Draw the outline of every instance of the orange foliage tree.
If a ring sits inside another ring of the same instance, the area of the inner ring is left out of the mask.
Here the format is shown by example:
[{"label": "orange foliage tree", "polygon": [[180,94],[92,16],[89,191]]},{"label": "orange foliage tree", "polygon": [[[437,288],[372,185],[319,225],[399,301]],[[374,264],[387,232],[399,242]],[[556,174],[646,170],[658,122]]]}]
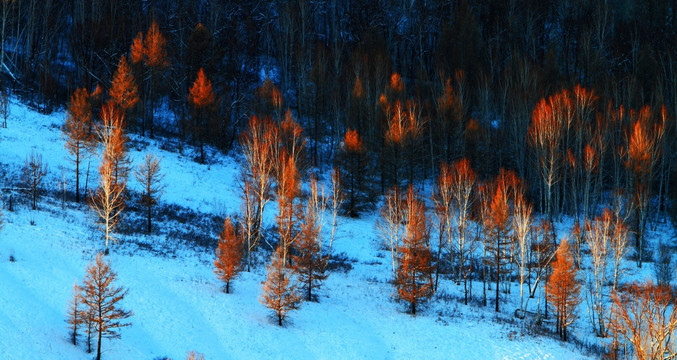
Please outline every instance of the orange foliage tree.
[{"label": "orange foliage tree", "polygon": [[630,118],[635,120],[627,142],[628,144],[626,166],[633,176],[635,215],[634,219],[635,243],[638,267],[642,266],[644,246],[644,235],[650,202],[652,180],[654,173],[654,168],[658,160],[661,140],[664,133],[666,115],[663,110],[662,122],[653,124],[651,110],[647,105],[638,112],[630,110]]},{"label": "orange foliage tree", "polygon": [[366,149],[364,145],[363,140],[356,130],[352,129],[348,129],[345,135],[340,154],[340,159],[342,163],[342,167],[345,180],[342,184],[347,197],[346,208],[346,213],[352,217],[357,217],[361,208],[368,199],[368,191],[366,181],[367,161],[366,156]]},{"label": "orange foliage tree", "polygon": [[552,264],[552,274],[546,286],[546,295],[550,303],[554,308],[557,314],[556,329],[562,340],[567,342],[567,327],[571,325],[577,317],[576,312],[576,308],[581,302],[580,292],[581,288],[576,279],[577,271],[574,265],[569,245],[567,240],[563,239],[557,250],[555,261]]},{"label": "orange foliage tree", "polygon": [[243,183],[250,183],[254,217],[251,228],[252,238],[252,247],[259,243],[261,236],[262,219],[265,206],[271,198],[271,186],[276,163],[274,146],[278,135],[278,127],[268,118],[262,119],[256,116],[252,116],[247,129],[240,138],[240,144],[246,163],[246,167],[242,173]]},{"label": "orange foliage tree", "polygon": [[275,312],[278,322],[281,327],[288,312],[299,308],[302,300],[292,269],[286,267],[280,247],[272,255],[271,262],[267,267],[267,277],[263,285],[263,292],[260,298],[261,303],[268,308]]},{"label": "orange foliage tree", "polygon": [[300,190],[300,178],[293,156],[292,158],[284,149],[281,154],[278,166],[279,177],[277,183],[276,193],[278,204],[278,213],[277,220],[280,239],[279,247],[281,248],[281,254],[284,261],[288,261],[288,254],[299,236],[297,227],[299,216],[299,209],[295,204],[295,200],[299,194]]},{"label": "orange foliage tree", "polygon": [[298,239],[294,247],[297,254],[293,256],[294,268],[306,293],[306,301],[313,301],[313,290],[318,290],[328,275],[326,269],[330,254],[323,254],[322,229],[323,220],[322,215],[326,207],[326,202],[322,194],[319,194],[317,180],[313,178],[311,181],[311,190],[301,224]]},{"label": "orange foliage tree", "polygon": [[120,152],[119,139],[120,135],[116,135],[121,131],[122,115],[119,111],[115,110],[113,104],[106,104],[102,110],[102,115],[103,125],[98,131],[99,140],[103,147],[103,151],[100,157],[99,176],[100,174],[99,187],[96,192],[92,195],[90,204],[99,217],[101,226],[103,227],[105,234],[105,247],[107,253],[110,240],[116,241],[113,234],[125,205],[124,198],[124,194],[126,187],[126,177],[117,178],[115,163],[120,159],[119,150]]},{"label": "orange foliage tree", "polygon": [[551,222],[552,221],[553,211],[552,196],[553,192],[553,186],[560,181],[561,154],[560,145],[562,139],[563,123],[570,122],[568,119],[572,117],[572,110],[571,99],[568,91],[564,90],[546,99],[541,99],[533,111],[531,123],[528,130],[528,136],[531,144],[535,149],[535,155],[538,161],[540,174],[543,180],[545,196],[545,212]]},{"label": "orange foliage tree", "polygon": [[434,293],[432,257],[429,247],[429,235],[426,222],[425,205],[414,192],[412,185],[410,185],[406,196],[406,216],[405,235],[402,240],[402,245],[398,249],[398,265],[395,282],[399,298],[409,303],[411,313],[415,316],[417,304],[431,297]]},{"label": "orange foliage tree", "polygon": [[198,72],[197,77],[189,91],[187,98],[193,109],[192,120],[192,128],[193,138],[199,143],[200,149],[200,158],[202,164],[205,160],[204,149],[204,144],[207,139],[210,129],[214,119],[214,114],[216,101],[211,82],[204,74],[204,71],[201,67]]},{"label": "orange foliage tree", "polygon": [[230,281],[237,276],[241,269],[242,251],[243,240],[241,234],[236,234],[230,216],[224,221],[223,230],[219,235],[218,247],[215,252],[217,257],[214,261],[214,271],[218,279],[226,283],[225,291],[229,294],[229,289]]},{"label": "orange foliage tree", "polygon": [[[153,20],[145,36],[141,32],[137,34],[132,43],[131,50],[131,59],[133,64],[139,66],[143,63],[150,73],[148,77],[149,81],[143,94],[145,95],[144,106],[148,104],[150,111],[149,124],[150,136],[153,137],[154,131],[154,121],[153,123],[155,101],[158,96],[158,88],[162,73],[168,66],[168,58],[166,50],[166,39],[162,33],[156,21]],[[142,125],[142,133],[145,133],[145,113]]]},{"label": "orange foliage tree", "polygon": [[129,110],[133,109],[137,104],[139,100],[138,90],[136,82],[130,66],[129,66],[126,55],[122,55],[115,73],[113,77],[111,88],[109,92],[110,101],[112,102],[124,112],[128,115]]},{"label": "orange foliage tree", "polygon": [[119,328],[132,325],[123,321],[132,316],[132,311],[127,311],[120,308],[118,303],[123,300],[127,294],[128,290],[121,286],[115,286],[114,283],[117,279],[117,273],[111,269],[109,263],[104,260],[103,254],[99,253],[96,257],[94,262],[88,266],[85,278],[82,285],[83,293],[82,302],[90,310],[85,312],[92,318],[88,319],[94,324],[94,328],[97,333],[97,352],[96,359],[101,360],[101,344],[102,338],[120,338]]},{"label": "orange foliage tree", "polygon": [[624,339],[631,344],[634,353],[638,360],[661,359],[673,359],[677,354],[673,338],[677,322],[677,311],[675,307],[675,296],[669,286],[656,285],[649,281],[643,284],[634,283],[619,291],[612,294],[613,303],[609,320],[609,327],[616,340]]},{"label": "orange foliage tree", "polygon": [[76,202],[80,201],[80,164],[87,151],[93,147],[94,140],[90,130],[92,125],[92,113],[90,95],[85,87],[76,90],[71,97],[68,108],[68,112],[65,124],[63,128],[63,133],[66,139],[65,147],[73,158],[72,160],[75,165],[75,172]]},{"label": "orange foliage tree", "polygon": [[484,219],[484,225],[487,236],[485,248],[489,255],[485,259],[485,263],[489,266],[494,269],[495,275],[496,294],[495,305],[495,312],[499,311],[500,292],[499,287],[502,276],[507,272],[507,268],[509,261],[509,256],[512,245],[512,238],[509,233],[511,224],[509,221],[511,214],[511,207],[514,192],[520,181],[517,177],[515,173],[511,171],[501,170],[495,181],[493,189],[493,193],[488,193],[483,206],[486,207],[486,214]]}]

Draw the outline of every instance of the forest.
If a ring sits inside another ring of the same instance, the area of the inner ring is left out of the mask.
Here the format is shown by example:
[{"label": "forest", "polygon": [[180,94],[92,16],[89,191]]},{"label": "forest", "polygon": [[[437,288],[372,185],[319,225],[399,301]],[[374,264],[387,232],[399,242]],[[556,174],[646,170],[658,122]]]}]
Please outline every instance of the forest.
[{"label": "forest", "polygon": [[[665,359],[675,356],[674,235],[650,239],[648,232],[677,223],[677,29],[675,2],[626,0],[494,1],[352,1],[318,0],[228,1],[2,0],[0,121],[7,128],[9,96],[46,115],[66,109],[63,136],[74,181],[66,190],[69,201],[88,204],[101,224],[105,255],[117,244],[119,227],[129,202],[128,177],[143,185],[137,206],[147,235],[157,231],[156,211],[165,190],[160,159],[149,151],[139,166],[131,166],[129,136],[156,141],[207,166],[228,155],[239,158],[238,210],[223,219],[214,251],[214,272],[227,293],[240,272],[256,268],[262,250],[268,257],[260,302],[272,311],[278,326],[305,301],[316,301],[332,265],[332,249],[340,218],[358,219],[376,214],[376,231],[385,250],[395,296],[413,316],[434,299],[440,283],[447,278],[460,287],[463,305],[492,306],[497,313],[510,303],[501,298],[516,284],[519,297],[516,319],[535,318],[537,323],[554,312],[554,331],[561,341],[570,339],[569,325],[588,319],[590,332],[601,339],[592,352],[612,358]],[[97,359],[101,357],[101,336],[114,337],[132,312],[115,308],[125,288],[104,289],[116,275],[101,254],[89,265],[84,283],[75,286],[68,320],[75,345],[80,327],[87,327],[87,346],[98,331]],[[47,168],[38,153],[29,153],[21,176],[32,210],[36,209]],[[653,280],[625,277],[629,267],[641,269],[651,264]],[[108,319],[92,315],[111,296]],[[85,159],[99,158],[98,168],[91,171]],[[265,221],[271,205],[275,212],[273,224]]]}]

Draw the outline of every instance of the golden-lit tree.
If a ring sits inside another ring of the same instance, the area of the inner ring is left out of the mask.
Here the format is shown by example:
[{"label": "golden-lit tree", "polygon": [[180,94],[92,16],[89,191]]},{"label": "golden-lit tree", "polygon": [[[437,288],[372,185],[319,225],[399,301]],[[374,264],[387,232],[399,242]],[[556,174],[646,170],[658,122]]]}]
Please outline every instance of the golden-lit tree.
[{"label": "golden-lit tree", "polygon": [[65,146],[72,158],[75,168],[75,174],[76,202],[80,201],[80,166],[82,161],[88,150],[92,148],[94,141],[91,131],[92,121],[92,113],[90,95],[85,87],[75,91],[71,97],[65,124],[63,128],[63,133],[66,141]]},{"label": "golden-lit tree", "polygon": [[225,292],[229,294],[230,283],[239,273],[241,269],[242,251],[243,240],[241,234],[237,234],[229,216],[224,222],[223,229],[219,236],[218,246],[215,252],[216,258],[214,261],[214,271],[218,279],[226,283]]},{"label": "golden-lit tree", "polygon": [[545,212],[548,217],[552,222],[553,210],[552,199],[553,187],[560,179],[559,170],[561,166],[561,155],[560,144],[562,140],[563,122],[567,122],[566,119],[570,117],[571,107],[571,100],[567,91],[563,91],[554,95],[547,99],[541,99],[533,111],[528,133],[530,143],[535,149],[535,155],[538,159],[539,171],[543,181],[545,196]]},{"label": "golden-lit tree", "polygon": [[644,247],[644,236],[650,203],[651,187],[654,171],[659,155],[659,145],[663,136],[665,126],[662,122],[653,123],[650,107],[646,106],[638,112],[630,111],[630,118],[634,120],[631,132],[627,141],[627,155],[626,166],[633,176],[634,204],[635,214],[634,218],[635,244],[638,266],[642,267]]},{"label": "golden-lit tree", "polygon": [[100,157],[99,176],[99,188],[91,196],[90,206],[94,209],[99,218],[100,224],[103,228],[105,235],[105,251],[108,252],[110,240],[115,241],[114,232],[119,220],[120,215],[125,208],[124,195],[126,187],[126,178],[122,177],[116,180],[116,172],[115,163],[120,157],[119,153],[120,149],[116,134],[121,126],[122,120],[122,113],[114,109],[113,104],[106,104],[102,110],[102,115],[103,125],[97,130],[99,141],[103,147],[102,153]]},{"label": "golden-lit tree", "polygon": [[322,232],[323,218],[323,214],[326,207],[326,200],[318,189],[317,179],[312,178],[310,186],[311,192],[309,196],[301,224],[297,241],[294,247],[296,253],[293,257],[294,268],[298,276],[299,281],[306,293],[306,301],[313,301],[314,292],[322,286],[323,281],[327,278],[328,274],[326,270],[330,254],[325,254],[323,250]]},{"label": "golden-lit tree", "polygon": [[279,326],[282,326],[284,320],[289,312],[299,308],[302,301],[302,297],[299,291],[294,274],[292,269],[286,267],[280,248],[273,252],[271,262],[267,267],[267,277],[263,285],[263,292],[260,298],[262,304],[274,312],[277,318]]},{"label": "golden-lit tree", "polygon": [[367,166],[366,149],[362,138],[355,129],[348,129],[344,137],[340,155],[342,160],[343,169],[342,173],[345,180],[343,183],[343,188],[346,195],[346,213],[353,218],[359,215],[359,211],[367,200],[368,189],[366,189],[366,178]]},{"label": "golden-lit tree", "polygon": [[187,98],[192,107],[192,128],[193,138],[199,143],[200,149],[200,159],[203,164],[205,160],[204,149],[204,144],[207,140],[209,133],[214,131],[213,127],[214,115],[216,108],[216,100],[211,81],[206,77],[202,68],[198,72],[197,77],[189,91]]},{"label": "golden-lit tree", "polygon": [[614,221],[612,212],[608,209],[605,209],[602,215],[592,221],[586,220],[585,229],[585,240],[590,251],[590,258],[592,261],[592,266],[586,269],[586,289],[589,296],[588,304],[591,323],[598,336],[604,337],[606,334],[605,317],[606,319],[606,304],[604,287],[607,283],[608,267],[607,265],[608,259],[611,254],[611,240],[613,233]]},{"label": "golden-lit tree", "polygon": [[132,312],[120,308],[119,302],[122,301],[129,291],[121,286],[113,285],[117,278],[117,273],[110,268],[110,264],[105,260],[102,253],[98,253],[94,261],[87,268],[86,275],[83,281],[82,288],[83,292],[82,301],[85,306],[90,310],[86,313],[91,317],[90,321],[94,324],[94,328],[97,333],[97,352],[96,359],[101,360],[102,338],[106,338],[115,339],[120,338],[119,329],[132,324],[124,321],[132,316]]},{"label": "golden-lit tree", "polygon": [[204,355],[200,353],[198,353],[194,351],[189,351],[187,355],[187,356],[186,360],[204,360]]},{"label": "golden-lit tree", "polygon": [[520,193],[515,194],[513,209],[512,225],[516,246],[516,257],[519,274],[520,298],[520,310],[526,310],[526,305],[524,299],[524,283],[531,274],[529,273],[530,251],[530,235],[533,226],[532,207],[526,200],[524,194]]},{"label": "golden-lit tree", "polygon": [[546,286],[546,293],[548,300],[555,310],[557,315],[556,328],[558,333],[563,341],[567,341],[568,334],[567,329],[577,318],[577,313],[576,309],[581,301],[580,292],[581,288],[576,278],[577,274],[577,270],[574,266],[570,248],[567,240],[563,239],[558,248],[555,261],[552,264],[552,274]]},{"label": "golden-lit tree", "polygon": [[251,183],[245,179],[243,186],[243,188],[240,194],[241,198],[241,212],[242,216],[240,224],[240,229],[243,241],[243,248],[245,252],[247,271],[251,271],[252,253],[258,246],[258,240],[255,235],[256,206],[254,193],[253,192]]},{"label": "golden-lit tree", "polygon": [[242,150],[246,163],[246,167],[242,173],[243,181],[250,183],[251,193],[253,197],[254,211],[254,218],[252,228],[253,239],[252,244],[258,243],[261,238],[263,212],[266,204],[271,200],[271,187],[277,159],[274,158],[275,152],[276,140],[278,137],[278,128],[269,118],[261,119],[256,116],[251,116],[248,127],[241,137],[240,142]]},{"label": "golden-lit tree", "polygon": [[285,150],[283,150],[278,165],[278,170],[279,176],[275,193],[276,193],[278,205],[278,212],[277,221],[280,240],[279,246],[282,251],[282,257],[284,261],[289,261],[288,255],[300,235],[297,228],[300,216],[298,208],[295,201],[300,192],[300,177],[293,157],[289,156]]},{"label": "golden-lit tree", "polygon": [[426,221],[425,206],[414,191],[413,186],[409,185],[406,197],[405,235],[402,240],[402,244],[398,249],[398,265],[395,282],[399,298],[409,303],[411,314],[416,315],[417,304],[433,296],[434,292],[432,257],[429,246],[429,235]]},{"label": "golden-lit tree", "polygon": [[617,339],[621,338],[630,343],[634,354],[638,360],[663,359],[673,359],[677,354],[673,337],[677,326],[677,311],[674,300],[675,296],[672,290],[669,286],[656,285],[649,281],[645,283],[632,283],[619,291],[612,294],[613,303],[611,309],[611,315],[609,319],[609,329]]},{"label": "golden-lit tree", "polygon": [[110,100],[126,114],[129,115],[129,111],[135,107],[139,100],[138,90],[136,82],[130,66],[125,55],[122,55],[115,73],[113,77],[112,84],[109,93]]},{"label": "golden-lit tree", "polygon": [[495,303],[495,311],[499,312],[500,293],[499,288],[500,282],[507,271],[507,267],[510,260],[510,253],[513,239],[510,235],[511,222],[509,221],[511,216],[511,206],[514,196],[515,188],[519,186],[520,181],[512,171],[501,170],[494,182],[493,191],[489,193],[487,198],[483,204],[486,214],[483,220],[486,233],[486,249],[489,256],[485,257],[485,263],[493,269],[495,273],[496,296]]}]

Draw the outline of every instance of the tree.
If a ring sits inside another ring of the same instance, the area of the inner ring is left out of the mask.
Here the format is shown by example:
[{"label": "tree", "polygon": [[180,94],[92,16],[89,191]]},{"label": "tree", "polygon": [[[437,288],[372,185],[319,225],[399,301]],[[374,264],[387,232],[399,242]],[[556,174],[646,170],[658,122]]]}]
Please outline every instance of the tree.
[{"label": "tree", "polygon": [[539,166],[539,171],[543,180],[545,195],[545,212],[552,223],[553,210],[552,199],[553,187],[560,179],[559,170],[561,166],[561,162],[560,145],[562,140],[563,124],[567,124],[571,122],[573,114],[572,111],[571,99],[568,91],[564,90],[546,99],[541,99],[533,111],[531,124],[528,131],[528,136],[531,144],[535,148]]},{"label": "tree", "polygon": [[92,148],[94,139],[90,130],[92,125],[92,113],[90,95],[85,87],[76,90],[71,97],[65,124],[63,128],[63,133],[66,139],[65,147],[73,158],[72,160],[75,165],[75,172],[76,202],[80,201],[80,165],[85,151]]},{"label": "tree", "polygon": [[82,290],[78,284],[76,283],[73,288],[73,294],[68,306],[68,310],[67,317],[66,321],[69,325],[71,341],[72,341],[73,345],[77,345],[77,340],[79,336],[78,330],[80,325],[85,322],[84,318],[86,314],[82,308],[83,303],[82,294]]},{"label": "tree", "polygon": [[585,229],[585,240],[590,251],[590,257],[592,261],[592,266],[586,270],[587,274],[586,285],[590,299],[588,303],[588,307],[592,325],[598,336],[605,337],[606,333],[605,321],[606,315],[604,287],[607,282],[607,262],[610,254],[614,223],[613,214],[609,209],[605,209],[603,214],[591,222],[586,220]]},{"label": "tree", "polygon": [[271,257],[271,262],[267,267],[267,277],[263,285],[263,293],[260,298],[260,302],[265,306],[274,312],[277,317],[279,326],[281,326],[289,311],[298,309],[301,305],[302,297],[299,292],[292,270],[286,267],[281,248],[278,247]]},{"label": "tree", "polygon": [[509,233],[511,224],[509,220],[511,215],[511,205],[514,193],[519,181],[516,176],[512,171],[501,170],[495,181],[492,195],[486,194],[489,196],[486,200],[483,206],[487,207],[483,225],[487,231],[486,248],[489,256],[485,258],[486,264],[493,268],[495,272],[496,297],[495,302],[495,311],[499,312],[500,292],[499,287],[502,276],[506,273],[509,260],[509,255],[513,240]]},{"label": "tree", "polygon": [[229,289],[230,281],[236,277],[241,269],[242,251],[243,240],[241,234],[236,233],[230,217],[224,221],[223,229],[219,236],[218,246],[215,252],[216,258],[214,261],[214,271],[218,279],[226,283],[226,293],[229,293]]},{"label": "tree", "polygon": [[160,172],[160,160],[155,156],[149,153],[148,153],[135,172],[135,176],[137,180],[143,187],[143,192],[140,203],[147,209],[147,231],[149,235],[151,233],[152,225],[151,219],[152,219],[151,213],[153,206],[157,205],[158,201],[164,192],[164,185],[160,183],[164,179],[164,174]]},{"label": "tree", "polygon": [[100,143],[104,146],[100,157],[99,176],[99,187],[94,194],[92,194],[90,206],[94,209],[100,220],[100,224],[105,232],[105,247],[107,253],[110,240],[116,241],[113,234],[119,220],[120,215],[124,209],[124,194],[126,187],[126,181],[116,181],[115,174],[115,159],[119,157],[118,153],[119,149],[116,139],[116,128],[119,128],[122,121],[122,114],[114,109],[112,104],[103,106],[102,113],[103,126],[97,131]]},{"label": "tree", "polygon": [[635,120],[628,141],[626,168],[630,170],[633,176],[635,212],[634,222],[636,255],[638,267],[642,266],[644,246],[644,235],[650,202],[652,180],[659,153],[659,145],[664,133],[665,123],[651,124],[651,111],[647,105],[638,112],[630,111],[630,117]]},{"label": "tree", "polygon": [[429,247],[429,235],[426,222],[425,206],[415,193],[410,184],[406,196],[405,235],[402,240],[402,244],[398,249],[398,265],[395,282],[399,298],[409,303],[412,315],[416,315],[416,305],[434,295],[432,256]]},{"label": "tree", "polygon": [[[3,128],[7,128],[7,120],[10,114],[9,103],[9,97],[7,93],[7,90],[1,88],[0,93],[0,119],[2,119],[2,123],[1,127]],[[7,1],[3,1],[4,4]]]},{"label": "tree", "polygon": [[102,253],[98,253],[94,261],[87,267],[87,271],[82,285],[83,291],[83,304],[91,310],[90,314],[97,336],[97,352],[96,359],[101,360],[101,338],[120,339],[119,328],[130,326],[131,323],[123,322],[134,314],[130,311],[126,311],[121,308],[119,302],[122,301],[129,291],[121,286],[115,286],[114,283],[117,279],[117,273],[110,268],[110,264],[105,260]]},{"label": "tree", "polygon": [[[468,291],[467,282],[471,267],[467,262],[474,251],[476,246],[475,238],[469,234],[470,214],[473,203],[473,198],[472,194],[475,184],[477,176],[471,166],[467,159],[462,159],[452,164],[451,170],[449,174],[452,178],[444,181],[444,187],[448,187],[446,191],[450,191],[452,208],[452,217],[447,227],[454,232],[453,236],[456,240],[452,240],[452,235],[448,239],[450,244],[458,255],[457,283],[463,277],[464,287],[464,302],[467,306],[468,296]],[[441,172],[440,177],[447,172]]]},{"label": "tree", "polygon": [[580,292],[580,285],[576,279],[577,271],[573,265],[573,261],[567,239],[563,239],[557,250],[555,261],[552,264],[552,274],[546,286],[546,295],[548,300],[555,309],[557,316],[557,331],[563,341],[567,341],[567,327],[571,325],[577,317],[576,312],[576,307],[581,303]]},{"label": "tree", "polygon": [[253,115],[250,119],[248,128],[241,138],[240,143],[246,163],[246,167],[242,173],[243,182],[251,184],[251,192],[253,199],[254,207],[254,217],[252,229],[253,239],[252,244],[257,244],[261,238],[261,231],[263,214],[265,206],[271,198],[271,185],[276,162],[273,146],[275,146],[278,132],[278,128],[269,118],[261,119]]},{"label": "tree", "polygon": [[524,284],[527,278],[531,275],[528,271],[530,256],[530,247],[529,236],[532,230],[533,225],[532,208],[527,202],[523,194],[516,193],[513,209],[514,214],[512,219],[516,246],[516,259],[518,264],[519,270],[520,302],[520,310],[526,310],[524,299]]},{"label": "tree", "polygon": [[187,356],[186,360],[204,360],[204,355],[200,353],[198,353],[194,351],[189,351],[187,355]]},{"label": "tree", "polygon": [[121,55],[116,71],[114,75],[109,93],[110,101],[123,111],[122,112],[129,118],[129,112],[136,107],[139,101],[139,95],[137,85],[131,68],[125,55]]},{"label": "tree", "polygon": [[326,270],[330,254],[323,254],[322,229],[323,222],[322,215],[326,207],[326,201],[323,195],[318,192],[317,180],[313,178],[311,181],[311,190],[301,224],[298,239],[294,247],[297,253],[293,257],[294,268],[297,274],[303,289],[306,293],[306,301],[313,301],[313,290],[318,290],[328,275]]},{"label": "tree", "polygon": [[391,254],[392,268],[393,274],[396,275],[397,271],[396,256],[396,252],[400,245],[403,232],[402,225],[404,218],[404,206],[399,188],[396,186],[385,195],[382,207],[380,211],[380,216],[377,221],[377,226],[379,233],[390,250]]},{"label": "tree", "polygon": [[609,319],[609,328],[616,336],[624,339],[632,345],[632,349],[638,360],[661,359],[671,359],[677,355],[677,350],[672,339],[677,325],[677,310],[674,303],[675,297],[672,290],[669,286],[656,285],[648,280],[645,284],[633,283],[612,294],[613,303],[611,309],[611,315]]},{"label": "tree", "polygon": [[342,182],[341,173],[339,168],[333,168],[331,175],[332,184],[331,197],[331,213],[332,217],[330,243],[329,247],[331,251],[335,237],[338,224],[338,218],[339,212],[345,200],[344,194],[342,190]]},{"label": "tree", "polygon": [[112,102],[125,112],[134,108],[139,101],[139,94],[134,75],[125,55],[122,55],[119,62],[112,81],[111,87],[107,94]]},{"label": "tree", "polygon": [[254,230],[256,216],[256,212],[253,192],[251,183],[247,180],[245,180],[241,194],[241,205],[242,217],[240,225],[244,244],[243,245],[246,252],[246,257],[247,271],[251,271],[251,253],[255,250],[258,245]]},{"label": "tree", "polygon": [[204,145],[211,127],[215,109],[215,96],[212,87],[211,81],[206,77],[202,68],[198,72],[197,77],[189,91],[187,98],[193,109],[193,114],[192,131],[194,140],[198,141],[200,148],[200,154],[201,164],[205,162],[204,149]]},{"label": "tree", "polygon": [[343,191],[346,195],[345,212],[352,217],[357,217],[366,204],[369,198],[366,178],[367,164],[366,150],[362,138],[355,129],[349,129],[345,134],[339,155],[344,179],[342,183]]},{"label": "tree", "polygon": [[42,163],[42,157],[40,154],[36,154],[33,149],[30,154],[26,157],[23,172],[23,180],[26,186],[26,190],[30,194],[32,209],[36,211],[37,205],[37,199],[41,190],[41,185],[47,173],[47,165]]},{"label": "tree", "polygon": [[[159,94],[159,84],[163,70],[167,68],[168,64],[168,58],[166,50],[166,39],[161,32],[157,23],[154,19],[149,28],[144,36],[140,31],[134,39],[131,48],[131,59],[133,64],[140,66],[142,61],[150,73],[148,77],[147,88],[143,93],[145,95],[144,104],[144,110],[147,102],[150,109],[149,127],[151,139],[154,134],[154,109],[156,98]],[[145,113],[142,128],[142,133],[145,133]]]},{"label": "tree", "polygon": [[283,150],[279,161],[277,170],[279,174],[275,193],[276,193],[278,204],[278,214],[277,218],[278,230],[280,238],[279,246],[282,250],[282,257],[285,262],[292,260],[288,256],[299,236],[297,227],[299,216],[299,208],[295,205],[295,200],[298,196],[300,192],[300,178],[294,158],[289,156],[285,149]]}]

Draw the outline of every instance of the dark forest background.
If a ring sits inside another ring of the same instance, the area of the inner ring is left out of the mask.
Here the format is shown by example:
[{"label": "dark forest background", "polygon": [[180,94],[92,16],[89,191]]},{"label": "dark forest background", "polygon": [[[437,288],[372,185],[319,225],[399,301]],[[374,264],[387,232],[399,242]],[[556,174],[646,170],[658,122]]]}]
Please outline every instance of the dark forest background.
[{"label": "dark forest background", "polygon": [[[350,210],[355,215],[390,187],[436,178],[441,163],[467,158],[481,179],[491,179],[502,168],[513,170],[529,184],[529,196],[541,211],[551,202],[551,214],[592,214],[615,193],[625,192],[630,200],[645,183],[651,196],[649,214],[666,214],[675,164],[675,116],[677,112],[677,25],[674,2],[661,0],[559,1],[502,0],[490,1],[341,1],[337,0],[229,1],[3,0],[2,5],[2,86],[44,113],[65,107],[75,89],[84,87],[92,91],[98,85],[107,91],[121,56],[129,54],[133,40],[155,21],[166,40],[166,63],[162,68],[135,68],[142,103],[129,117],[129,131],[192,143],[204,141],[227,153],[234,146],[252,114],[280,120],[288,108],[305,130],[308,163],[317,167],[340,166],[351,179],[356,196]],[[571,115],[558,122],[560,138],[550,151],[536,144],[532,116],[541,98],[547,103],[570,101]],[[218,105],[208,124],[210,131],[194,132],[187,94],[201,67],[212,82]],[[644,155],[650,159],[640,164],[632,155],[632,134],[637,123],[655,146]],[[546,201],[543,156],[557,152],[551,201]],[[149,117],[155,124],[155,134],[144,129]],[[582,210],[584,192],[591,196]]]}]

